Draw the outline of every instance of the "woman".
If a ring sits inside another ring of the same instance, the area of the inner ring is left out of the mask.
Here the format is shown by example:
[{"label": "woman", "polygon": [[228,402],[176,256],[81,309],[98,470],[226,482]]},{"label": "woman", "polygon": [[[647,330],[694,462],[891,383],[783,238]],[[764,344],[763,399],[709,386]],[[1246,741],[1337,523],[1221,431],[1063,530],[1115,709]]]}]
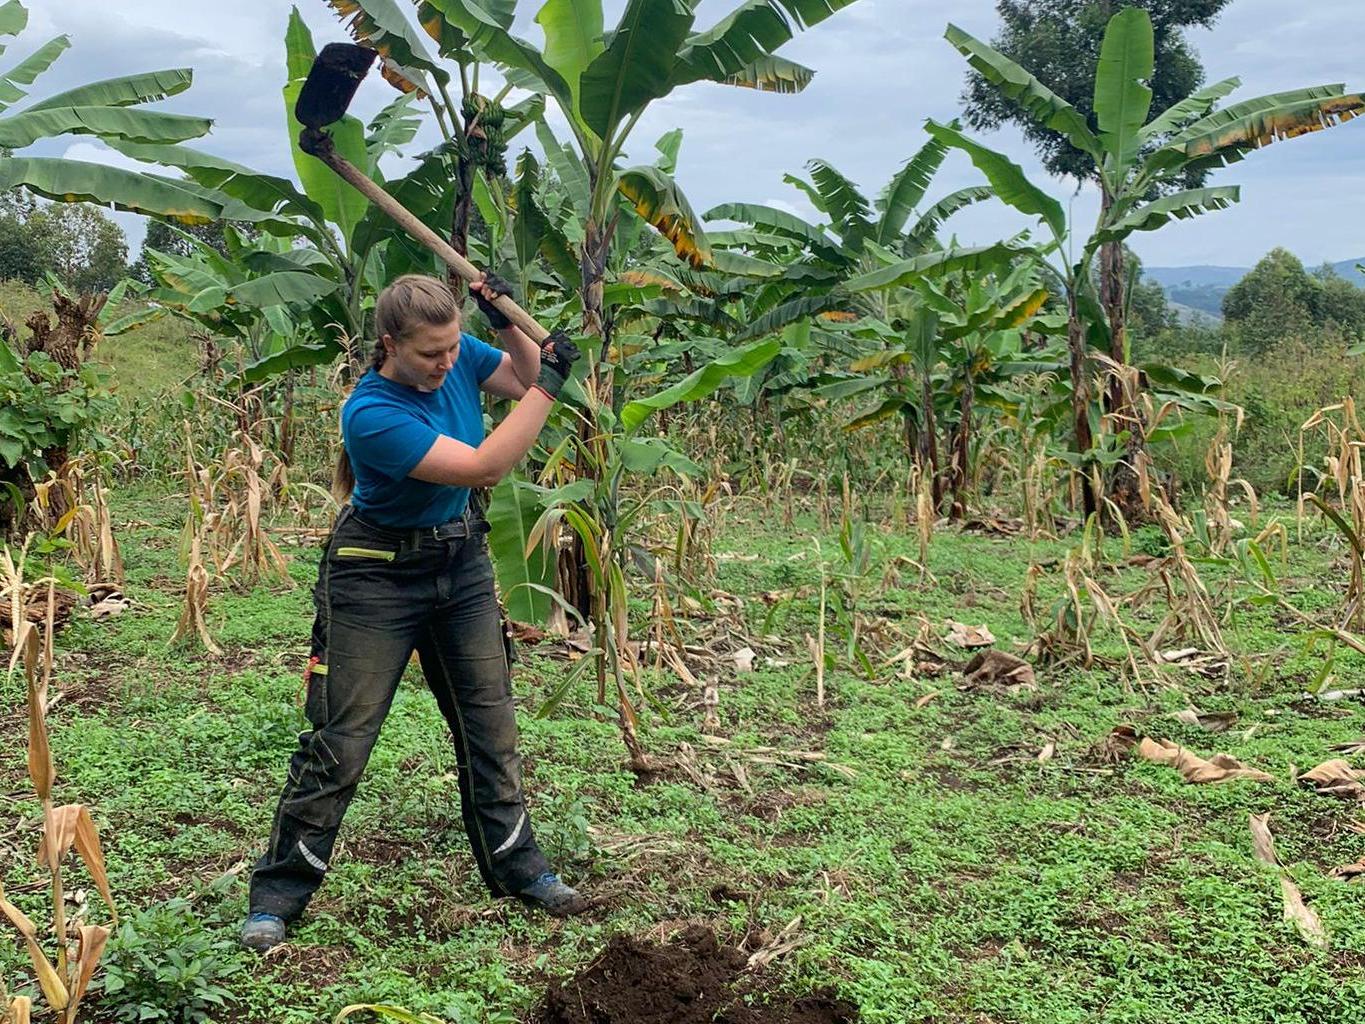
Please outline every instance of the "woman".
[{"label": "woman", "polygon": [[[414,649],[455,741],[463,821],[481,874],[495,896],[514,896],[560,917],[582,912],[588,902],[554,875],[534,839],[522,788],[505,640],[480,518],[467,514],[470,489],[499,482],[533,446],[579,352],[561,331],[539,346],[501,315],[490,300],[509,291],[503,282],[487,278],[470,289],[498,333],[503,352],[461,331],[459,304],[447,285],[433,278],[409,274],[394,281],[377,298],[375,359],[342,408],[343,455],[338,469],[350,469],[355,487],[327,543],[314,593],[316,612],[307,682],[306,715],[313,729],[301,735],[277,809],[268,848],[251,875],[249,913],[240,940],[260,952],[284,941],[286,924],[299,916],[326,873],[341,822]],[[485,439],[479,391],[520,401]]]}]

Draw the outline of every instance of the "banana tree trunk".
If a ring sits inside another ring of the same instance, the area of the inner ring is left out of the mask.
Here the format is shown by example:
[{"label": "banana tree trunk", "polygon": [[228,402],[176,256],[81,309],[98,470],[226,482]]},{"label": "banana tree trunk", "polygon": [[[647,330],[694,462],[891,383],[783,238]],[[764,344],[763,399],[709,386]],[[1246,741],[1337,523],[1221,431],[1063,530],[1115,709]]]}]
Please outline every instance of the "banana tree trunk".
[{"label": "banana tree trunk", "polygon": [[[585,237],[580,254],[582,317],[582,329],[584,334],[604,339],[604,345],[585,383],[586,388],[592,389],[598,401],[610,407],[612,372],[608,364],[609,350],[605,344],[604,283],[610,248],[609,230],[591,217],[585,225]],[[585,618],[596,618],[597,608],[589,566],[581,542],[576,539],[573,546],[563,551],[560,577],[566,585],[565,600]],[[596,421],[591,409],[586,409],[579,426],[579,438],[585,450],[600,446]],[[576,465],[576,477],[595,479],[595,470],[591,459],[580,456]],[[599,683],[605,689],[605,665],[599,665]]]},{"label": "banana tree trunk", "polygon": [[[462,256],[468,256],[468,240],[472,203],[472,191],[475,169],[468,157],[461,156],[457,163],[456,200],[452,216],[450,239],[451,247]],[[447,283],[458,300],[462,300],[465,293],[466,283],[453,268],[448,268]]]},{"label": "banana tree trunk", "polygon": [[1069,368],[1072,397],[1074,449],[1080,458],[1080,480],[1084,512],[1087,519],[1099,508],[1099,496],[1095,493],[1096,482],[1092,469],[1092,452],[1094,444],[1089,415],[1091,398],[1089,377],[1086,366],[1087,346],[1085,329],[1079,313],[1075,290],[1073,287],[1068,294],[1068,330]]},{"label": "banana tree trunk", "polygon": [[939,469],[939,456],[937,442],[937,425],[934,409],[931,376],[926,372],[922,378],[922,401],[924,421],[919,438],[921,467],[928,467],[932,484],[932,498],[936,516],[943,500],[943,489],[941,475]]},{"label": "banana tree trunk", "polygon": [[967,512],[966,493],[968,489],[973,410],[973,382],[971,370],[971,359],[969,354],[964,375],[964,384],[960,402],[960,418],[956,433],[956,447],[953,470],[954,499],[950,511],[950,519],[957,521],[965,518]]},{"label": "banana tree trunk", "polygon": [[[1142,415],[1140,401],[1140,379],[1130,372],[1113,374],[1108,389],[1106,406],[1117,429],[1128,431],[1124,458],[1114,469],[1109,496],[1129,524],[1142,523],[1151,519],[1143,499],[1138,468],[1146,457],[1145,419]],[[1101,250],[1101,299],[1111,336],[1111,357],[1115,363],[1127,369],[1129,361],[1126,333],[1126,274],[1124,249],[1121,242],[1105,243]],[[1106,221],[1113,201],[1106,189],[1102,198],[1103,210],[1102,216]]]}]

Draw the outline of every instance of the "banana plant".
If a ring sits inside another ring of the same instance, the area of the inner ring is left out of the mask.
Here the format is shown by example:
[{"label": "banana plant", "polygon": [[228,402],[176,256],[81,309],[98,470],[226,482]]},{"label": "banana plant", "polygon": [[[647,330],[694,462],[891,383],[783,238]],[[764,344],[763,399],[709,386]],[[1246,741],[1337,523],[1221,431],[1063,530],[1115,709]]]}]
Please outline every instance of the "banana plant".
[{"label": "banana plant", "polygon": [[867,381],[885,395],[878,406],[848,422],[846,430],[865,429],[896,415],[904,417],[908,455],[932,481],[934,509],[939,509],[948,490],[955,495],[949,514],[957,519],[965,514],[976,403],[1008,408],[1015,404],[1008,380],[1019,373],[1039,373],[1051,368],[1056,355],[1046,350],[1024,353],[1021,332],[1035,329],[1050,295],[1031,260],[1011,266],[1006,264],[988,274],[959,272],[937,279],[922,276],[909,284],[887,284],[880,290],[893,311],[890,319],[898,342],[851,364],[851,371],[872,375]]},{"label": "banana plant", "polygon": [[[1097,221],[1074,259],[1058,257],[1051,263],[1067,297],[1074,448],[1082,462],[1097,450],[1096,435],[1105,427],[1091,399],[1092,347],[1107,353],[1120,368],[1129,363],[1120,295],[1097,296],[1090,269],[1101,246],[1121,244],[1133,232],[1155,230],[1170,222],[1225,208],[1241,198],[1237,185],[1171,190],[1192,173],[1217,169],[1274,142],[1332,127],[1365,112],[1365,98],[1335,84],[1276,93],[1218,108],[1217,104],[1241,84],[1234,77],[1201,90],[1149,120],[1152,92],[1147,84],[1154,71],[1154,42],[1150,15],[1138,6],[1115,13],[1107,26],[1095,78],[1094,125],[1025,69],[956,26],[948,25],[946,38],[984,78],[1025,111],[1093,158],[1104,201]],[[1066,241],[1083,233],[1068,221],[1063,203],[1033,184],[1010,159],[963,134],[957,126],[928,122],[928,131],[940,143],[965,152],[1005,204],[1042,221],[1055,255],[1067,252]],[[1141,471],[1143,425],[1132,387],[1111,392],[1109,421],[1126,437],[1130,458],[1124,462],[1116,495],[1124,513],[1135,512],[1131,483]],[[1083,490],[1086,516],[1097,510],[1105,494],[1100,473],[1086,472],[1090,484]]]},{"label": "banana plant", "polygon": [[[189,224],[207,223],[221,217],[221,206],[212,199],[181,187],[177,183],[107,165],[64,159],[9,155],[40,140],[72,133],[151,144],[174,143],[204,135],[213,124],[208,119],[143,108],[148,105],[185,91],[193,82],[190,68],[160,70],[112,78],[77,87],[10,109],[29,97],[29,88],[72,46],[69,36],[60,34],[37,48],[30,56],[0,74],[0,152],[0,192],[19,187],[54,201],[88,201],[126,211],[157,216]],[[28,11],[18,0],[0,4],[0,40],[19,35],[28,25]],[[0,54],[9,45],[0,41]]]},{"label": "banana plant", "polygon": [[846,289],[847,282],[900,260],[924,256],[923,269],[931,273],[937,265],[932,254],[958,259],[939,243],[938,231],[946,220],[961,209],[993,197],[990,189],[979,185],[950,193],[918,211],[947,153],[947,147],[932,138],[887,182],[873,206],[854,183],[824,159],[814,159],[807,164],[810,181],[788,174],[783,179],[803,192],[815,209],[829,218],[829,224],[813,224],[793,214],[760,204],[727,203],[706,212],[707,221],[726,220],[746,225],[741,230],[710,233],[717,247],[725,247],[716,264],[734,273],[758,277],[763,289],[749,310],[747,336],[761,337],[796,322],[825,314],[853,313],[886,319],[886,306],[876,293],[856,294]]},{"label": "banana plant", "polygon": [[[614,688],[619,724],[634,769],[649,767],[638,733],[638,711],[626,688],[625,672],[634,666],[627,652],[629,589],[625,574],[635,548],[631,540],[641,518],[649,512],[659,494],[657,488],[623,498],[622,485],[627,476],[647,478],[665,469],[682,475],[700,476],[704,470],[661,438],[644,435],[641,430],[653,415],[682,403],[704,400],[728,381],[758,374],[777,354],[781,341],[769,339],[731,349],[669,387],[623,404],[619,416],[608,407],[600,410],[600,437],[587,442],[574,430],[567,431],[543,464],[540,484],[508,479],[495,490],[489,513],[504,595],[512,615],[543,616],[552,601],[558,614],[578,614],[564,597],[563,567],[554,556],[556,535],[564,529],[582,545],[594,603],[589,612],[596,631],[597,706],[606,705],[609,685]],[[585,460],[593,460],[588,474],[579,470]]]},{"label": "banana plant", "polygon": [[[509,82],[491,99],[480,94],[480,59],[471,48],[469,37],[425,0],[416,3],[414,12],[420,29],[415,28],[396,0],[325,0],[357,43],[373,48],[381,55],[381,75],[407,98],[427,100],[444,141],[441,151],[449,160],[453,173],[450,178],[448,203],[441,204],[442,214],[447,217],[451,247],[467,256],[472,209],[476,200],[476,179],[486,191],[495,190],[507,170],[505,156],[507,141],[543,111],[544,99],[538,96],[506,110],[502,104],[513,87]],[[501,0],[481,0],[479,7],[505,29],[511,26],[514,4]],[[446,278],[459,295],[465,284],[449,269]],[[457,78],[442,61],[454,65]]]},{"label": "banana plant", "polygon": [[708,31],[694,32],[694,5],[686,0],[629,0],[614,30],[606,31],[602,0],[546,0],[535,18],[546,36],[543,50],[509,33],[515,2],[499,3],[505,17],[490,13],[484,0],[425,0],[444,20],[469,38],[473,51],[502,66],[511,82],[553,98],[565,116],[573,139],[571,158],[587,187],[586,202],[578,211],[585,230],[581,248],[584,329],[600,337],[603,326],[602,288],[615,225],[614,196],[619,192],[688,259],[698,266],[708,263],[709,248],[698,221],[671,176],[654,167],[619,168],[618,162],[629,138],[649,104],[692,82],[709,81],[783,93],[798,92],[813,78],[812,70],[774,56],[773,51],[791,39],[799,27],[812,27],[855,0],[746,0]]}]

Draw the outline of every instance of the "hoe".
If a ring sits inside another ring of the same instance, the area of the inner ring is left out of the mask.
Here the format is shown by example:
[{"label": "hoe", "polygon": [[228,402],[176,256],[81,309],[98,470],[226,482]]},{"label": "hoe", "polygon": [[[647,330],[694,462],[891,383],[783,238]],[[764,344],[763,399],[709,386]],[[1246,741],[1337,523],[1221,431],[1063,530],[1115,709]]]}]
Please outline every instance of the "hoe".
[{"label": "hoe", "polygon": [[[336,174],[356,189],[416,240],[428,248],[468,283],[475,283],[481,279],[481,272],[392,196],[336,151],[331,137],[325,129],[342,118],[362,81],[377,55],[376,51],[353,44],[333,43],[325,46],[315,59],[295,105],[295,117],[304,126],[298,142],[302,150],[326,163]],[[548,337],[547,330],[509,297],[499,295],[493,304],[538,345]]]}]

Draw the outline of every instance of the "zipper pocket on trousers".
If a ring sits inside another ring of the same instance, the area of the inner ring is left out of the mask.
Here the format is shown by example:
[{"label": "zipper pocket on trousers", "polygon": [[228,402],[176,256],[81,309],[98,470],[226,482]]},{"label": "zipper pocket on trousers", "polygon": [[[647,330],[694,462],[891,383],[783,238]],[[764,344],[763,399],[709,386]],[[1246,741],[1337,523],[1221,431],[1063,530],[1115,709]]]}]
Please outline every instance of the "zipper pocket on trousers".
[{"label": "zipper pocket on trousers", "polygon": [[334,551],[337,558],[353,558],[376,559],[386,561],[393,561],[396,556],[396,552],[369,548],[341,546]]}]

